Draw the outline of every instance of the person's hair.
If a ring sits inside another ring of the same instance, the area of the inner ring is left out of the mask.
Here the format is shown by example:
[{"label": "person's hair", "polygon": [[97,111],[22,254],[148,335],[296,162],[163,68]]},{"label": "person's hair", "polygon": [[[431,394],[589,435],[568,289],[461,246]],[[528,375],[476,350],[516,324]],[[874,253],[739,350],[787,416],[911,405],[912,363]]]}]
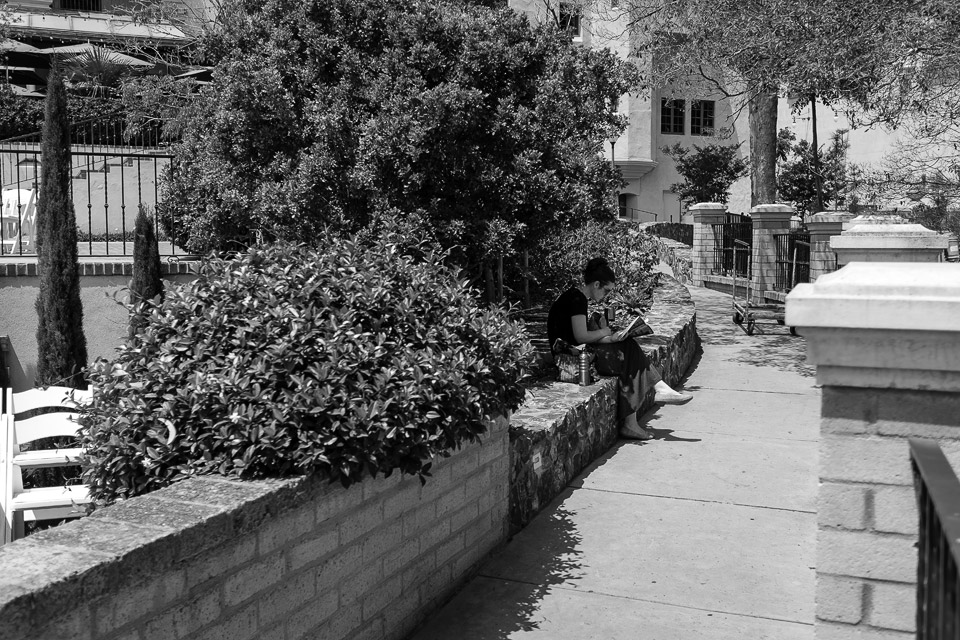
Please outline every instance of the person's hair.
[{"label": "person's hair", "polygon": [[616,276],[605,258],[596,257],[589,260],[583,270],[584,283],[587,284],[597,281],[603,286],[616,281]]}]

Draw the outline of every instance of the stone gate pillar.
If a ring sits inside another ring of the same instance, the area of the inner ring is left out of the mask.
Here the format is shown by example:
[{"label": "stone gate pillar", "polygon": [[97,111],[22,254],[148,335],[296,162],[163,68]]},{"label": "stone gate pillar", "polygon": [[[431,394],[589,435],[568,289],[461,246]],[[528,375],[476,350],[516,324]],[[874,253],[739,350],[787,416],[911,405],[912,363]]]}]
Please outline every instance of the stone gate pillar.
[{"label": "stone gate pillar", "polygon": [[776,278],[776,244],[774,238],[774,234],[788,233],[791,227],[791,218],[795,213],[794,207],[783,204],[763,204],[752,208],[750,212],[753,223],[753,245],[751,258],[752,286],[752,302],[764,302],[764,292],[774,289]]},{"label": "stone gate pillar", "polygon": [[807,338],[808,360],[817,367],[817,380],[822,387],[818,507],[816,613],[816,640],[862,640],[867,639],[914,640],[918,521],[907,438],[937,439],[956,470],[960,461],[960,309],[960,265],[951,263],[852,263],[832,274],[823,275],[813,284],[800,284],[787,296],[786,322]]},{"label": "stone gate pillar", "polygon": [[700,203],[689,206],[687,211],[693,215],[693,247],[692,284],[696,286],[704,286],[704,275],[712,274],[716,244],[712,225],[723,223],[727,210],[726,204],[718,203]]},{"label": "stone gate pillar", "polygon": [[839,235],[843,229],[843,223],[851,219],[854,214],[840,211],[826,211],[810,216],[807,220],[806,225],[810,235],[810,282],[814,281],[820,276],[836,270],[836,256],[830,244],[830,238]]}]

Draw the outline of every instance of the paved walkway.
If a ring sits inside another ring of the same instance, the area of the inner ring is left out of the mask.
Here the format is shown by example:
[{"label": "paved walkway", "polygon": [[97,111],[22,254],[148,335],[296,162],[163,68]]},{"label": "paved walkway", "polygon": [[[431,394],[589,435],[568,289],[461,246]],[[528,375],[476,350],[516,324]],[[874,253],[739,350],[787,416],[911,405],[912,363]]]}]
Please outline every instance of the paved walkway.
[{"label": "paved walkway", "polygon": [[761,323],[762,335],[747,336],[731,322],[730,297],[693,287],[703,351],[683,386],[696,395],[688,405],[657,408],[644,419],[658,437],[650,442],[621,441],[580,475],[554,502],[482,567],[479,573],[452,602],[434,616],[412,640],[499,640],[503,639],[586,640],[809,640],[813,639],[816,470],[820,396],[811,369],[804,364],[804,339],[790,336],[785,327]]}]

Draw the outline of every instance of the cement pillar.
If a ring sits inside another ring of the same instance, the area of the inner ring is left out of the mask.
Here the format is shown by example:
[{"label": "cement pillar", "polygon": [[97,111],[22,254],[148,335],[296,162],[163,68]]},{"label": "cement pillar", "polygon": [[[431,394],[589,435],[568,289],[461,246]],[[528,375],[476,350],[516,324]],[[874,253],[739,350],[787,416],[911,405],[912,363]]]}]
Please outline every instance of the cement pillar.
[{"label": "cement pillar", "polygon": [[688,207],[688,212],[693,216],[693,249],[692,284],[696,286],[704,286],[704,276],[712,274],[716,244],[712,225],[724,222],[727,210],[726,205],[719,203],[698,203]]},{"label": "cement pillar", "polygon": [[817,381],[822,387],[816,567],[817,574],[815,635],[818,640],[863,640],[867,638],[914,639],[917,562],[918,517],[909,452],[908,438],[937,439],[956,470],[960,454],[960,329],[960,265],[949,263],[853,263],[810,284],[800,284],[786,298],[786,322],[807,338],[808,361],[817,367]]},{"label": "cement pillar", "polygon": [[750,212],[753,223],[753,244],[751,260],[752,284],[752,302],[764,302],[763,292],[774,289],[776,278],[776,244],[773,238],[774,234],[789,233],[791,225],[791,218],[795,213],[794,207],[782,204],[764,204],[752,208]]},{"label": "cement pillar", "polygon": [[838,264],[842,266],[854,262],[938,262],[950,243],[948,237],[937,233],[918,224],[908,223],[901,218],[875,218],[863,219],[855,218],[846,223],[844,231],[840,235],[830,238],[831,249],[836,253]]},{"label": "cement pillar", "polygon": [[810,234],[811,251],[810,256],[810,281],[814,282],[818,277],[836,270],[836,256],[830,245],[830,238],[839,235],[843,229],[843,223],[854,217],[851,213],[840,211],[825,211],[811,216],[807,221],[807,228]]}]

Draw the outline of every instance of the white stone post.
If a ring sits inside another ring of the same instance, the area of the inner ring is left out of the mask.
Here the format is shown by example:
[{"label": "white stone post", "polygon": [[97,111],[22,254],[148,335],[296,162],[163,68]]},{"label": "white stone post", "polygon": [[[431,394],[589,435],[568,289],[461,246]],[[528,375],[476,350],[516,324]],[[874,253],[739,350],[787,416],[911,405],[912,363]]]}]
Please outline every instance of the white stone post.
[{"label": "white stone post", "polygon": [[836,256],[830,244],[830,238],[839,235],[842,231],[844,223],[853,217],[852,213],[837,211],[827,211],[818,213],[809,217],[806,224],[810,237],[810,281],[814,282],[820,276],[836,270]]},{"label": "white stone post", "polygon": [[796,212],[792,206],[781,204],[764,204],[752,208],[750,212],[753,223],[751,266],[752,278],[752,302],[764,303],[764,292],[774,289],[776,278],[776,244],[773,235],[790,232],[791,218]]},{"label": "white stone post", "polygon": [[693,249],[692,284],[696,286],[704,286],[704,276],[712,273],[713,269],[716,246],[712,225],[724,222],[727,210],[726,205],[719,203],[698,203],[688,207],[688,212],[693,216]]},{"label": "white stone post", "polygon": [[847,222],[842,233],[830,239],[831,248],[836,253],[838,265],[842,266],[854,262],[938,262],[949,244],[948,238],[918,224],[910,223],[897,216],[865,216],[854,218]]},{"label": "white stone post", "polygon": [[808,360],[817,367],[817,382],[822,385],[821,436],[819,470],[816,609],[815,633],[817,640],[913,640],[915,631],[918,522],[907,438],[937,438],[956,470],[960,449],[960,265],[949,263],[852,263],[834,273],[821,276],[815,283],[798,285],[787,297],[786,322],[807,338]]}]

